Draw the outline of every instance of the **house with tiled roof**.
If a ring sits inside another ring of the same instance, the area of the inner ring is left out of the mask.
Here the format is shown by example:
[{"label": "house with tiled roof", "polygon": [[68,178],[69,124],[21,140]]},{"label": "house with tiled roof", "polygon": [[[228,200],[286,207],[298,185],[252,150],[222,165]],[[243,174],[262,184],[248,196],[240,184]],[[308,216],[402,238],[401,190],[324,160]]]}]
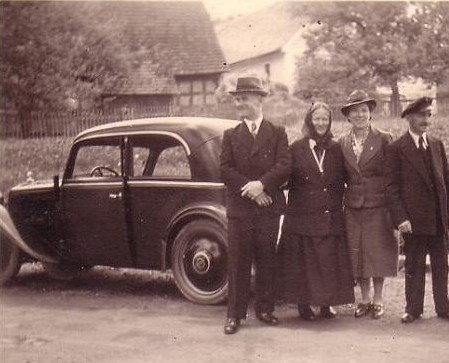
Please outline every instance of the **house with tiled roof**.
[{"label": "house with tiled roof", "polygon": [[294,87],[297,57],[301,55],[306,48],[306,43],[301,34],[310,26],[308,19],[303,14],[303,4],[295,2],[281,2],[257,11],[216,23],[215,27],[218,39],[223,50],[231,73],[254,73],[268,80],[283,83],[292,91]]},{"label": "house with tiled roof", "polygon": [[196,1],[189,2],[181,1],[125,1],[121,2],[101,2],[96,4],[107,7],[114,18],[113,25],[120,27],[120,37],[114,40],[123,46],[124,52],[131,52],[131,70],[129,76],[121,80],[113,87],[104,91],[104,102],[114,106],[130,108],[146,106],[177,106],[182,107],[210,105],[214,103],[214,92],[218,85],[221,74],[227,70],[223,53],[216,37],[213,25],[202,2]]}]

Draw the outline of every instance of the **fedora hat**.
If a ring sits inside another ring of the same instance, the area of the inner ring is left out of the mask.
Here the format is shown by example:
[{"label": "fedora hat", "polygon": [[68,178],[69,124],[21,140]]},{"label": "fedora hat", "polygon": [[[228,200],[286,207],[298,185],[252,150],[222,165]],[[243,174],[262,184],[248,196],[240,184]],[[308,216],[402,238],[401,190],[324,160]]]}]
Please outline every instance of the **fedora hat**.
[{"label": "fedora hat", "polygon": [[233,94],[246,93],[254,93],[259,94],[265,97],[268,93],[264,88],[260,79],[256,77],[240,77],[237,79],[237,83],[235,91],[230,91],[229,93]]},{"label": "fedora hat", "polygon": [[416,100],[408,105],[404,111],[402,112],[401,117],[403,118],[407,115],[424,111],[432,107],[433,98],[429,97],[421,97]]},{"label": "fedora hat", "polygon": [[347,103],[341,108],[341,112],[346,116],[348,115],[349,109],[352,106],[362,104],[366,102],[371,112],[376,106],[376,101],[373,99],[369,97],[369,96],[365,91],[361,90],[355,90],[348,96],[347,101]]}]

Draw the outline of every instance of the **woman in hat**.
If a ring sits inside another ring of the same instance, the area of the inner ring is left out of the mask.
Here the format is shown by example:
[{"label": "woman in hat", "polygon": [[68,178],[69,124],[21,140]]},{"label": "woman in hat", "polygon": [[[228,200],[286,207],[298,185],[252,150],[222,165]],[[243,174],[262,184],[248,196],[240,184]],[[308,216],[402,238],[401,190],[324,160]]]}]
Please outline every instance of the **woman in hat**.
[{"label": "woman in hat", "polygon": [[[353,273],[360,286],[362,299],[355,309],[355,317],[361,317],[370,313],[374,319],[378,319],[384,314],[383,297],[384,277],[396,276],[398,259],[398,245],[386,206],[385,173],[385,146],[392,141],[392,135],[376,128],[371,124],[372,112],[376,106],[376,101],[368,96],[364,91],[356,90],[351,93],[346,104],[342,107],[341,111],[352,125],[351,129],[340,138],[347,175],[347,188],[345,194],[345,223]],[[373,294],[371,297],[371,280],[373,285]]]},{"label": "woman in hat", "polygon": [[326,103],[317,102],[311,106],[306,115],[303,128],[303,138],[294,142],[290,148],[292,159],[292,171],[289,182],[289,198],[283,226],[283,236],[280,245],[280,254],[282,259],[285,300],[298,304],[299,315],[305,320],[315,320],[316,317],[310,305],[321,306],[320,315],[324,318],[335,318],[335,312],[331,306],[354,302],[353,281],[344,231],[344,222],[342,204],[344,189],[344,161],[339,143],[332,140],[331,127],[331,111]]}]

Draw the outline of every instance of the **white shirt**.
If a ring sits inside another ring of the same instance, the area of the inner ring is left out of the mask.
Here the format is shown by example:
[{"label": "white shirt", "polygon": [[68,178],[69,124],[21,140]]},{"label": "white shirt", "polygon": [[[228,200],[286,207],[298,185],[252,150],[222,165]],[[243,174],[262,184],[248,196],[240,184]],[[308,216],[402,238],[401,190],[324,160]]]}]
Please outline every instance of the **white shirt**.
[{"label": "white shirt", "polygon": [[[420,136],[413,132],[409,129],[408,131],[414,142],[417,149],[419,149],[419,140]],[[427,137],[426,133],[424,133],[422,134],[423,142],[423,146],[426,151],[428,147]]]},{"label": "white shirt", "polygon": [[246,124],[251,134],[251,127],[254,122],[255,122],[256,126],[255,132],[256,136],[258,132],[262,121],[263,119],[263,115],[261,115],[255,120],[249,120],[245,118],[244,121]]}]

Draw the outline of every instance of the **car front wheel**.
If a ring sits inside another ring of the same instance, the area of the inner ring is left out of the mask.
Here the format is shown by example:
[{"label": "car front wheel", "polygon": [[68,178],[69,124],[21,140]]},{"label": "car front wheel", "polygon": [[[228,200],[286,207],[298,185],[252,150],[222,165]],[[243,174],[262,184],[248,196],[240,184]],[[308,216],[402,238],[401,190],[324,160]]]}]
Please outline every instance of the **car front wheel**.
[{"label": "car front wheel", "polygon": [[18,247],[5,238],[3,236],[0,240],[0,286],[4,285],[7,282],[13,278],[19,271],[21,266],[20,257],[20,251]]},{"label": "car front wheel", "polygon": [[175,239],[171,254],[171,265],[175,281],[179,289],[186,298],[193,302],[201,304],[216,304],[225,300],[227,295],[228,282],[227,275],[227,235],[226,230],[223,226],[216,222],[211,220],[202,219],[188,223],[183,227]]}]

